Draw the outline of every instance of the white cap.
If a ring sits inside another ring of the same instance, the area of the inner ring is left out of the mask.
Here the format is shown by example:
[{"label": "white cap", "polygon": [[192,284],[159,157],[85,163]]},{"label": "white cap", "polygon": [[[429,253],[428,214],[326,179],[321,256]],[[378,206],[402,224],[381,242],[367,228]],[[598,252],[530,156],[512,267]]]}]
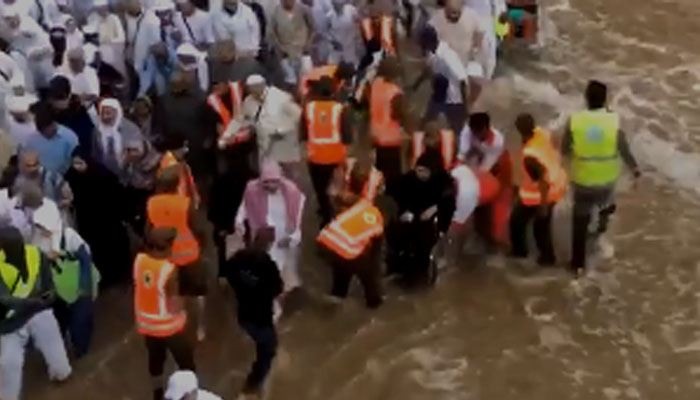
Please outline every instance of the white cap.
[{"label": "white cap", "polygon": [[198,381],[196,376],[192,371],[186,370],[180,370],[182,371],[177,371],[170,376],[167,389],[165,395],[165,400],[182,400],[184,396],[198,389]]},{"label": "white cap", "polygon": [[31,105],[37,101],[37,99],[30,95],[27,94],[19,96],[9,96],[6,101],[6,105],[9,112],[16,113],[25,113],[29,111]]},{"label": "white cap", "polygon": [[246,80],[246,85],[250,86],[251,85],[261,84],[265,84],[266,82],[265,78],[262,76],[258,74],[254,74],[249,76]]},{"label": "white cap", "polygon": [[12,5],[5,5],[2,10],[2,16],[5,17],[10,17],[19,16],[20,14],[20,10],[16,3]]},{"label": "white cap", "polygon": [[91,23],[86,25],[82,29],[84,34],[96,34],[98,33],[98,29],[96,25]]},{"label": "white cap", "polygon": [[155,11],[164,11],[173,10],[174,8],[174,3],[170,0],[156,0],[155,4],[154,4],[152,9]]},{"label": "white cap", "polygon": [[93,5],[93,7],[97,8],[98,7],[107,7],[108,5],[108,0],[94,0]]}]

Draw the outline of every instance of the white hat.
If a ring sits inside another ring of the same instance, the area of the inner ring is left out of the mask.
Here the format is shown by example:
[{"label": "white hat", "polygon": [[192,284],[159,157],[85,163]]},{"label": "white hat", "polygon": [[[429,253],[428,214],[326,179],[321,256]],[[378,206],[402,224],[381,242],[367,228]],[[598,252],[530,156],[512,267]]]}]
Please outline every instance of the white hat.
[{"label": "white hat", "polygon": [[20,10],[16,3],[11,5],[5,5],[2,10],[2,16],[5,17],[12,17],[19,16],[20,14]]},{"label": "white hat", "polygon": [[252,85],[261,84],[265,84],[266,82],[265,78],[258,74],[254,74],[249,76],[246,80],[245,84],[249,86]]},{"label": "white hat", "polygon": [[175,8],[173,3],[172,0],[156,0],[155,4],[154,4],[152,9],[155,11],[165,11],[172,10]]},{"label": "white hat", "polygon": [[107,7],[108,5],[108,0],[94,0],[93,5],[93,7],[97,8],[98,7]]},{"label": "white hat", "polygon": [[182,371],[177,371],[170,376],[167,389],[165,395],[165,400],[181,400],[186,395],[198,389],[198,381],[196,376],[192,371],[186,370],[180,370]]},{"label": "white hat", "polygon": [[29,111],[31,105],[38,100],[32,96],[26,94],[19,96],[9,96],[6,101],[6,106],[9,112],[16,113],[24,113]]}]

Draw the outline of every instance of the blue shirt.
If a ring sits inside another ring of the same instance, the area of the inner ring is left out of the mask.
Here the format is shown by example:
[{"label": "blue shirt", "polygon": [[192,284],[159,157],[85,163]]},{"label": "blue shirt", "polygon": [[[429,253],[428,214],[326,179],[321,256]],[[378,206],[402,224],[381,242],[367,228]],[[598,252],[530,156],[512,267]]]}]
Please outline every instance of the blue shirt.
[{"label": "blue shirt", "polygon": [[64,174],[71,167],[72,153],[79,143],[76,134],[68,128],[59,124],[55,135],[49,139],[37,132],[28,138],[26,144],[26,148],[37,152],[42,166],[48,170],[61,174]]}]

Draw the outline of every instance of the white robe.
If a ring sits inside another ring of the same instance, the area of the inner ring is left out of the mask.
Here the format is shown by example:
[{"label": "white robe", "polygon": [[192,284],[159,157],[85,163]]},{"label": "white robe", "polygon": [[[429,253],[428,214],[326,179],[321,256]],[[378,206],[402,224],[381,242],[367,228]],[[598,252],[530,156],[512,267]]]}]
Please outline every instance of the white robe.
[{"label": "white robe", "polygon": [[[301,239],[301,219],[305,202],[305,195],[301,195],[299,216],[296,223],[297,227],[291,235],[287,234],[287,207],[281,190],[273,194],[268,194],[267,199],[268,203],[267,224],[275,229],[275,240],[269,252],[270,256],[277,265],[284,283],[285,292],[301,286],[302,282],[298,270],[298,265],[299,251]],[[237,213],[235,226],[237,232],[242,233],[244,229],[244,222],[247,217],[245,203],[242,204]],[[287,237],[291,238],[289,246],[285,248],[279,246],[279,241]]]},{"label": "white robe", "polygon": [[[339,15],[333,8],[326,16],[327,22],[326,26],[328,31],[323,33],[328,37],[331,44],[328,62],[336,65],[342,61],[351,63],[356,67],[359,62],[359,58],[361,42],[358,25],[358,11],[352,4],[345,4]],[[339,42],[340,46],[339,50],[334,49],[332,45],[333,41]]]}]

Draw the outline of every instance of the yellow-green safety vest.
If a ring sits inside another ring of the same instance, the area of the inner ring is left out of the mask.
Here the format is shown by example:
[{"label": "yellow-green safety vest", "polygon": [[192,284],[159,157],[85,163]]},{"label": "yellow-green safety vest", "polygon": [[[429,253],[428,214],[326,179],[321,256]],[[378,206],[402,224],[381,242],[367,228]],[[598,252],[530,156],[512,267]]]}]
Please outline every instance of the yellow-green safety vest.
[{"label": "yellow-green safety vest", "polygon": [[508,21],[504,23],[501,22],[499,16],[496,16],[494,22],[494,30],[497,37],[501,41],[505,39],[506,37],[510,32],[510,25]]},{"label": "yellow-green safety vest", "polygon": [[[14,266],[5,262],[6,256],[4,251],[0,251],[0,275],[7,288],[12,291],[11,296],[19,298],[27,298],[33,291],[40,269],[40,252],[37,247],[29,245],[25,245],[25,254],[28,273],[28,279],[24,282],[19,275],[19,270]],[[14,313],[11,309],[6,316],[9,317]]]},{"label": "yellow-green safety vest", "polygon": [[619,177],[621,168],[618,147],[619,116],[615,113],[602,110],[597,111],[583,111],[572,114],[570,121],[570,127],[572,135],[573,147],[572,182],[582,186],[604,186],[614,183]]}]

